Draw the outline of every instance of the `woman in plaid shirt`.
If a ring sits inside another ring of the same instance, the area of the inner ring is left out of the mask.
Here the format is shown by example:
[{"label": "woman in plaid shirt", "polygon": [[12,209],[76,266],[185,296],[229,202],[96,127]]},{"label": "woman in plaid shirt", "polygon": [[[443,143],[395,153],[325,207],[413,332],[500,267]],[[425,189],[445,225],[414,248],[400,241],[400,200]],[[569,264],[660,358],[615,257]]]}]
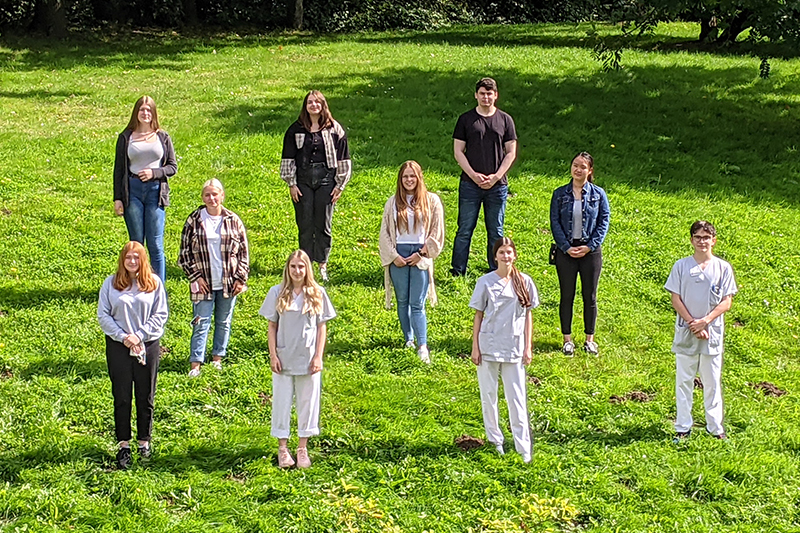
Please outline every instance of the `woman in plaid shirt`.
[{"label": "woman in plaid shirt", "polygon": [[225,192],[219,180],[211,179],[204,184],[202,191],[203,205],[189,215],[183,229],[178,263],[187,275],[191,283],[190,288],[194,317],[192,321],[193,329],[190,360],[191,364],[189,377],[197,377],[204,362],[206,344],[213,312],[215,325],[212,349],[212,367],[222,370],[221,360],[226,354],[236,296],[245,291],[249,270],[248,245],[244,226],[237,215],[223,207]]}]

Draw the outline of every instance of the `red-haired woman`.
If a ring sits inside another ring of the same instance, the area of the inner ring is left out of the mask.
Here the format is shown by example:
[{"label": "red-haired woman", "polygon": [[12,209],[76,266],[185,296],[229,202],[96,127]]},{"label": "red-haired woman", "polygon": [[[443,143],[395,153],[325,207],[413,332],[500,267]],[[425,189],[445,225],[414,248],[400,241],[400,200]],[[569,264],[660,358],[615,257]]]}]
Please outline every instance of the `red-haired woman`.
[{"label": "red-haired woman", "polygon": [[124,245],[120,253],[116,273],[106,278],[99,293],[98,320],[106,338],[106,355],[114,402],[115,433],[120,446],[116,458],[118,466],[123,470],[130,465],[131,415],[132,398],[134,390],[137,410],[137,434],[139,454],[146,459],[152,454],[150,445],[156,384],[160,353],[159,340],[163,333],[168,314],[167,299],[161,279],[153,274],[144,246],[135,241],[130,241]]},{"label": "red-haired woman", "polygon": [[315,89],[306,95],[298,120],[290,126],[285,134],[280,167],[280,176],[289,186],[299,233],[299,246],[313,261],[319,263],[321,280],[328,281],[327,265],[332,239],[331,224],[334,207],[351,176],[352,169],[346,133],[340,124],[332,118],[325,96]]},{"label": "red-haired woman", "polygon": [[146,244],[149,251],[153,269],[158,277],[164,282],[166,271],[163,240],[165,221],[165,207],[169,205],[169,187],[167,179],[177,173],[176,155],[170,136],[160,128],[155,102],[148,96],[143,96],[135,103],[130,121],[118,138],[116,146],[114,170],[114,208],[117,215],[124,217],[130,240]]}]

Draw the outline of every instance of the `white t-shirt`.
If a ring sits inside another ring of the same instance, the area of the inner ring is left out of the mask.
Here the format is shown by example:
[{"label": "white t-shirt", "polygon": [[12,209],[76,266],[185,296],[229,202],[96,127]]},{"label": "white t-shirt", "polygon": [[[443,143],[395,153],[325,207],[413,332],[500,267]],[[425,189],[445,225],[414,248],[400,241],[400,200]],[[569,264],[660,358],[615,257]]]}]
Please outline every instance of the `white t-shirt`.
[{"label": "white t-shirt", "polygon": [[[690,314],[697,319],[707,315],[727,296],[737,294],[737,287],[731,265],[718,257],[711,257],[705,268],[701,269],[694,257],[690,256],[677,261],[673,267],[665,286],[668,291],[679,295]],[[724,315],[718,317],[708,325],[709,339],[698,339],[691,331],[685,320],[679,314],[676,319],[672,352],[682,355],[717,355],[723,353]]]},{"label": "white t-shirt", "polygon": [[[398,223],[396,225],[397,231],[396,240],[396,244],[425,244],[424,225],[421,221],[415,221],[415,216],[414,209],[409,206],[406,211],[407,215],[408,226],[406,231],[402,233]],[[413,198],[413,195],[407,195],[407,203],[410,203]]]},{"label": "white t-shirt", "polygon": [[506,282],[494,271],[479,278],[470,301],[469,306],[477,311],[482,311],[484,314],[479,333],[479,346],[482,359],[486,361],[516,363],[520,361],[524,352],[524,338],[525,322],[527,311],[539,305],[538,291],[531,278],[525,274],[521,274],[531,298],[531,307],[525,308],[520,304],[510,278]]},{"label": "white t-shirt", "polygon": [[270,289],[258,313],[271,321],[278,323],[277,337],[276,341],[277,355],[281,363],[281,375],[306,375],[310,373],[309,367],[316,351],[317,326],[336,317],[336,313],[326,292],[322,287],[322,309],[319,315],[303,314],[304,298],[303,293],[296,295],[291,305],[279,314],[276,308],[281,286],[277,285]]},{"label": "white t-shirt", "polygon": [[142,170],[148,168],[159,168],[164,154],[164,149],[158,137],[154,135],[154,139],[150,141],[130,141],[128,145],[129,171],[133,174],[137,174]]},{"label": "white t-shirt", "polygon": [[206,234],[207,245],[208,249],[211,269],[211,278],[210,282],[212,290],[223,290],[222,280],[223,276],[223,268],[221,246],[221,230],[223,218],[222,215],[216,216],[209,215],[205,207],[200,213],[202,225]]}]

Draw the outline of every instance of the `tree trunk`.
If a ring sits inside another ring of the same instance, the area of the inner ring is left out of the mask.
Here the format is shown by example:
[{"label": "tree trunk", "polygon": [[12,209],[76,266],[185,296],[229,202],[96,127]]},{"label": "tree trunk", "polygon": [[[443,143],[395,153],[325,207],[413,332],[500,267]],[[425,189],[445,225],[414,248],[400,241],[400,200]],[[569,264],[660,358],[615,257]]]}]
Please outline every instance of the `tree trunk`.
[{"label": "tree trunk", "polygon": [[198,17],[196,4],[196,0],[183,0],[183,7],[185,19],[185,24],[189,26],[196,26],[198,23]]},{"label": "tree trunk", "polygon": [[66,0],[38,0],[35,5],[35,16],[32,25],[33,30],[45,33],[47,36],[55,38],[63,38],[67,36]]},{"label": "tree trunk", "polygon": [[303,0],[294,0],[294,8],[292,22],[292,27],[297,30],[302,29],[303,23]]},{"label": "tree trunk", "polygon": [[734,43],[739,34],[746,29],[751,26],[749,20],[752,13],[748,10],[742,10],[734,15],[726,29],[719,35],[718,42],[727,43]]},{"label": "tree trunk", "polygon": [[717,39],[718,34],[717,19],[713,14],[707,13],[702,13],[700,17],[701,28],[698,40],[700,42],[711,42]]}]

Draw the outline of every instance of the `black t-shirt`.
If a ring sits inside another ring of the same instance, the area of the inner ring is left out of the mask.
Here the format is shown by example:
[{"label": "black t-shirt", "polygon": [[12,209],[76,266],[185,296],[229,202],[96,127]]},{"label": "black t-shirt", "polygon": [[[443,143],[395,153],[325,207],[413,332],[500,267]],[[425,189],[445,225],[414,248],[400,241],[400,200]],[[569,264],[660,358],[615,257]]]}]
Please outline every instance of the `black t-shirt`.
[{"label": "black t-shirt", "polygon": [[[454,139],[466,142],[466,158],[474,171],[484,174],[492,174],[498,170],[505,154],[504,149],[504,144],[509,141],[516,141],[517,137],[513,120],[508,114],[498,109],[492,116],[486,117],[480,115],[474,107],[473,109],[459,116],[453,135]],[[461,179],[471,181],[467,174],[462,171]],[[507,176],[504,175],[498,183],[507,184]]]}]

